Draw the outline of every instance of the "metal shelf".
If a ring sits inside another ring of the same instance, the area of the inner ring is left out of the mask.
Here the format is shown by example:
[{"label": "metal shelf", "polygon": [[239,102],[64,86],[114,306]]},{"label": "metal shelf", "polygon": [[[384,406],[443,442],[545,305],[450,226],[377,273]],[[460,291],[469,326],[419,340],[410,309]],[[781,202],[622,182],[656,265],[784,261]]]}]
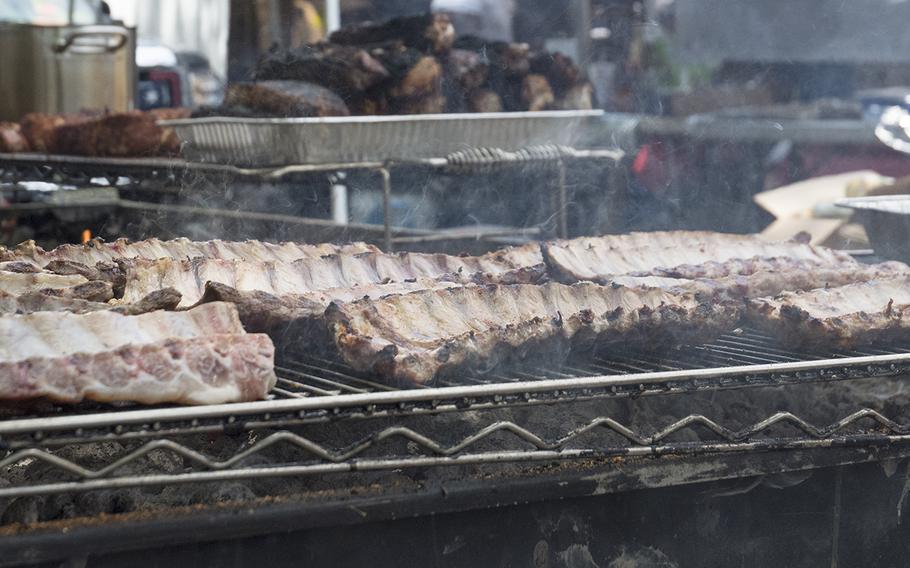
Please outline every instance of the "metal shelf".
[{"label": "metal shelf", "polygon": [[[415,468],[629,457],[656,457],[672,455],[711,455],[776,450],[805,450],[841,447],[885,447],[910,442],[910,425],[902,425],[873,410],[863,409],[826,426],[814,425],[791,413],[777,413],[740,430],[732,430],[702,415],[689,415],[653,433],[637,431],[609,417],[599,417],[556,438],[547,438],[512,421],[500,421],[479,429],[450,445],[409,427],[397,426],[386,427],[351,445],[334,447],[288,431],[275,432],[248,447],[240,449],[227,458],[219,459],[174,440],[154,440],[110,458],[105,465],[93,469],[40,448],[29,448],[10,453],[0,463],[0,468],[8,471],[18,463],[40,461],[75,480],[1,487],[0,498],[56,494],[90,490],[276,477],[390,471]],[[183,459],[185,467],[180,473],[117,474],[129,466],[138,463],[152,452],[168,452]],[[261,467],[243,467],[245,461],[262,455],[279,445],[291,446],[301,457],[295,463]],[[582,445],[576,448],[573,444],[597,429],[620,436],[621,442]],[[693,428],[706,428],[713,435],[701,442],[673,442],[672,435]],[[409,455],[392,453],[368,458],[368,453],[396,439],[408,442]],[[501,433],[510,433],[510,440],[496,442],[502,449],[478,452],[475,447]],[[767,433],[770,429],[783,426],[793,433],[788,436]]]},{"label": "metal shelf", "polygon": [[466,376],[425,387],[395,388],[329,360],[285,361],[278,365],[280,380],[269,401],[194,407],[91,406],[53,407],[39,414],[16,416],[0,421],[0,443],[8,450],[98,441],[147,439],[188,434],[221,432],[236,433],[249,430],[382,417],[427,415],[544,404],[564,403],[601,398],[629,398],[726,389],[792,385],[910,374],[910,345],[826,353],[800,353],[779,347],[767,336],[750,330],[721,337],[710,345],[684,348],[667,353],[621,353],[585,361],[573,361],[556,369],[516,369],[507,374]]}]

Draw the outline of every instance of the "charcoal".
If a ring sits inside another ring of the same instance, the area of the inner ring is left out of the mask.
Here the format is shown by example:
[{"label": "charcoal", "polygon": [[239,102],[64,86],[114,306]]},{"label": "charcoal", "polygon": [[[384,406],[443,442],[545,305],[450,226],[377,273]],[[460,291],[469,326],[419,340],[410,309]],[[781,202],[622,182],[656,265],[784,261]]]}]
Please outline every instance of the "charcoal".
[{"label": "charcoal", "polygon": [[20,523],[25,524],[32,524],[37,522],[42,518],[39,512],[45,502],[44,498],[21,497],[13,500],[4,510],[0,522],[4,525]]}]

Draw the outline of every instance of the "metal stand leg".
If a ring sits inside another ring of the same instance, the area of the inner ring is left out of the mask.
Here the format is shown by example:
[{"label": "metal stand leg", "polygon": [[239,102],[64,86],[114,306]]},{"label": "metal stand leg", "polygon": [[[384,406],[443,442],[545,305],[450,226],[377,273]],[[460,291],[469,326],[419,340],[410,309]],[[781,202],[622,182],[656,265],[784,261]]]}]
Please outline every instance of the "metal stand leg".
[{"label": "metal stand leg", "polygon": [[390,172],[387,167],[382,167],[378,169],[382,178],[383,188],[383,200],[384,244],[386,252],[393,252],[391,228],[391,189]]},{"label": "metal stand leg", "polygon": [[557,189],[558,209],[557,213],[558,225],[558,234],[560,238],[564,239],[568,238],[567,198],[566,177],[566,167],[564,161],[560,159],[556,163],[557,171]]},{"label": "metal stand leg", "polygon": [[349,221],[348,189],[344,182],[345,177],[344,172],[340,172],[330,177],[331,187],[331,213],[333,221],[337,224],[342,225],[347,225]]}]

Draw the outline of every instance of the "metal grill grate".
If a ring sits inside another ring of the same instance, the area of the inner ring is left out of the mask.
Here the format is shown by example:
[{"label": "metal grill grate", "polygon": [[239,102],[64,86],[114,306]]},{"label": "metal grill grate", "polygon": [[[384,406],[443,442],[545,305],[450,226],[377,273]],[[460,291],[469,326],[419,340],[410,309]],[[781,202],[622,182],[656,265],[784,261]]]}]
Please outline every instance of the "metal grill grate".
[{"label": "metal grill grate", "polygon": [[749,329],[722,337],[709,345],[682,348],[662,353],[613,353],[582,361],[571,361],[557,368],[528,368],[466,376],[417,387],[395,388],[337,362],[321,359],[283,361],[278,368],[280,379],[268,401],[193,407],[145,407],[134,405],[102,405],[43,408],[39,414],[9,416],[0,422],[0,444],[10,449],[117,439],[149,439],[193,433],[231,432],[342,420],[445,413],[529,405],[563,403],[600,398],[635,397],[723,389],[789,385],[843,380],[910,375],[910,344],[835,352],[805,353],[783,348],[767,336]]},{"label": "metal grill grate", "polygon": [[381,383],[377,378],[356,371],[343,363],[319,358],[303,360],[285,359],[278,366],[280,377],[277,388],[272,392],[276,398],[298,398],[386,392],[404,389],[423,389],[482,385],[486,386],[606,376],[620,376],[701,370],[751,366],[759,368],[771,365],[910,354],[910,345],[891,345],[848,350],[817,352],[797,351],[783,347],[772,337],[755,330],[749,329],[726,335],[708,345],[680,347],[671,351],[604,353],[591,359],[571,361],[551,368],[511,368],[506,372],[496,372],[463,376],[453,379],[438,380],[432,385],[410,385],[397,388]]},{"label": "metal grill grate", "polygon": [[[55,472],[51,478],[17,483],[0,489],[0,497],[54,494],[108,488],[291,476],[304,476],[460,465],[472,465],[695,454],[716,455],[783,450],[801,451],[828,448],[896,448],[910,442],[910,425],[868,407],[820,424],[792,412],[779,411],[737,427],[685,409],[677,420],[641,427],[603,413],[577,425],[545,432],[517,414],[485,424],[466,417],[460,423],[468,429],[450,436],[448,421],[422,420],[396,423],[372,418],[424,415],[611,397],[627,397],[697,391],[910,375],[910,344],[830,353],[803,353],[779,346],[767,335],[748,330],[719,338],[710,345],[683,348],[663,353],[614,353],[549,369],[517,369],[507,375],[490,373],[422,387],[396,389],[328,360],[286,361],[280,367],[281,380],[271,400],[253,403],[187,408],[117,408],[70,409],[57,415],[0,421],[0,440],[7,451],[0,461],[0,469],[26,467],[36,460]],[[58,453],[57,448],[70,445],[86,446],[118,440],[123,448],[90,465]],[[164,452],[182,459],[185,467],[176,473],[132,473],[132,467],[142,467],[153,452]],[[233,445],[213,453],[183,435],[224,432]],[[317,424],[342,419],[361,419],[350,432],[359,437],[337,436],[341,430],[318,428]],[[680,441],[674,436],[695,429],[703,430],[700,442]],[[263,460],[276,448],[281,462],[257,466],[247,460]],[[314,425],[302,431],[288,427],[304,424]],[[250,431],[253,437],[235,435]],[[397,449],[404,442],[410,450]]]}]

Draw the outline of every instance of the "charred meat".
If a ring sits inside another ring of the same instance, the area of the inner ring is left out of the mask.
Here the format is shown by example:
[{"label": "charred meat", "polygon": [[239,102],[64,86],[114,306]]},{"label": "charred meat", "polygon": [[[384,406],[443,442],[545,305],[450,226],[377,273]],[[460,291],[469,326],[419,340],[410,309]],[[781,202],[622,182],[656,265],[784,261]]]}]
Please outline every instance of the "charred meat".
[{"label": "charred meat", "polygon": [[692,295],[674,295],[658,289],[635,289],[586,283],[569,286],[552,283],[544,285],[470,286],[439,290],[428,290],[378,299],[330,305],[326,315],[340,356],[355,369],[376,374],[390,381],[425,384],[436,376],[478,372],[495,367],[504,362],[542,356],[550,363],[561,360],[571,351],[586,351],[612,345],[626,347],[702,342],[733,328],[739,317],[739,308],[719,302],[702,303]]},{"label": "charred meat", "polygon": [[222,283],[242,291],[258,290],[279,296],[419,279],[446,279],[457,282],[536,282],[542,277],[542,267],[517,268],[489,257],[461,257],[439,254],[401,253],[393,254],[373,253],[331,255],[288,262],[261,262],[198,258],[180,261],[166,258],[153,261],[139,259],[124,263],[126,282],[123,300],[127,302],[135,301],[153,291],[168,287],[178,290],[183,296],[182,306],[192,305],[202,297],[206,281]]},{"label": "charred meat", "polygon": [[910,276],[885,278],[838,287],[799,292],[785,292],[775,296],[747,301],[746,317],[755,326],[770,333],[788,345],[814,347],[848,347],[910,338]]},{"label": "charred meat", "polygon": [[226,91],[224,105],[228,107],[243,107],[266,116],[289,117],[309,117],[348,116],[350,112],[344,101],[331,90],[316,84],[302,81],[262,81],[254,83],[239,83],[230,85]]},{"label": "charred meat", "polygon": [[275,244],[261,241],[193,241],[183,238],[162,241],[154,238],[135,242],[126,239],[118,239],[110,243],[95,238],[83,245],[62,245],[47,252],[30,240],[12,249],[0,249],[0,261],[29,261],[44,267],[55,261],[70,261],[86,266],[94,266],[98,263],[109,263],[119,260],[138,258],[152,260],[163,258],[179,259],[198,258],[287,262],[305,258],[315,258],[332,254],[349,254],[378,251],[377,247],[364,243],[353,243],[345,245],[324,244],[304,244],[289,242]]},{"label": "charred meat", "polygon": [[455,31],[448,16],[443,14],[426,14],[396,18],[381,23],[367,22],[344,27],[332,33],[329,39],[333,43],[341,45],[366,46],[394,41],[399,41],[409,47],[425,53],[443,54],[449,51],[455,41]]},{"label": "charred meat", "polygon": [[606,282],[616,275],[659,276],[673,278],[717,278],[734,275],[746,275],[765,270],[785,270],[794,266],[842,266],[859,268],[860,264],[847,254],[795,241],[783,242],[767,242],[754,235],[741,235],[696,231],[667,231],[581,238],[541,243],[542,251],[548,269],[553,277],[568,283],[580,281]]}]

